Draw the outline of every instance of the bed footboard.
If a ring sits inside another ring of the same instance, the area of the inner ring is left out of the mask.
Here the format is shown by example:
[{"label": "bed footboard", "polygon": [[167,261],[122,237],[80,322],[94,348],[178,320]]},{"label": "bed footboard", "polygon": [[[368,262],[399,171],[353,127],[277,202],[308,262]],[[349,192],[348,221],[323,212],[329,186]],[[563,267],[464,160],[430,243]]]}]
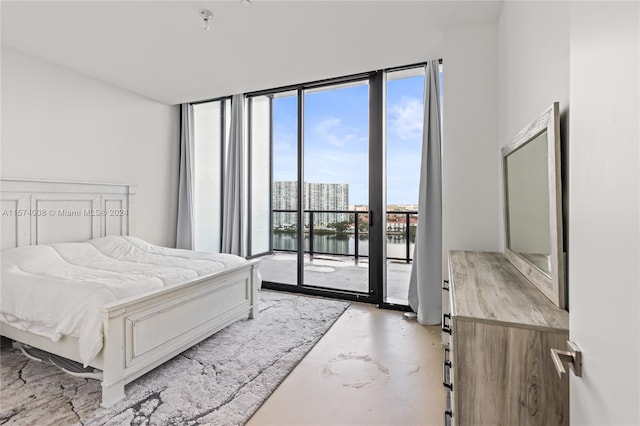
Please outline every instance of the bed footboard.
[{"label": "bed footboard", "polygon": [[108,407],[124,397],[124,385],[163,363],[237,320],[249,317],[253,318],[258,314],[257,293],[260,283],[257,272],[258,261],[251,261],[210,277],[171,288],[166,288],[143,296],[121,300],[103,307],[104,338],[103,357],[102,407]]}]

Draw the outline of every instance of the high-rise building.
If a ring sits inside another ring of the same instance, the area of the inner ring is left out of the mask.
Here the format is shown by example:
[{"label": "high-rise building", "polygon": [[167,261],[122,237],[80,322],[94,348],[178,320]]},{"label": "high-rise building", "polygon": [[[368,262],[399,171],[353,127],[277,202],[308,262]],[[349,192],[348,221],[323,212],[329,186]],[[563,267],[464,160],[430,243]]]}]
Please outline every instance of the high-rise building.
[{"label": "high-rise building", "polygon": [[[297,186],[295,181],[273,181],[272,196],[272,208],[275,210],[296,210],[297,194]],[[274,212],[273,217],[273,226],[277,228],[284,227],[295,227],[297,223],[297,214],[295,213]]]},{"label": "high-rise building", "polygon": [[[349,205],[348,194],[348,184],[318,183],[305,183],[304,200],[305,209],[325,211],[332,210],[347,210]],[[328,224],[349,220],[349,215],[345,213],[314,213],[314,226],[326,227]]]},{"label": "high-rise building", "polygon": [[[314,183],[304,182],[303,210],[320,210],[325,211],[348,210],[349,204],[349,184],[322,183]],[[273,196],[272,198],[274,210],[295,210],[297,199],[297,183],[294,181],[277,181],[273,183]],[[348,220],[350,216],[346,213],[314,213],[314,226],[318,226],[322,227],[334,223]],[[297,213],[274,213],[273,224],[274,227],[280,227],[295,226],[297,222]]]}]

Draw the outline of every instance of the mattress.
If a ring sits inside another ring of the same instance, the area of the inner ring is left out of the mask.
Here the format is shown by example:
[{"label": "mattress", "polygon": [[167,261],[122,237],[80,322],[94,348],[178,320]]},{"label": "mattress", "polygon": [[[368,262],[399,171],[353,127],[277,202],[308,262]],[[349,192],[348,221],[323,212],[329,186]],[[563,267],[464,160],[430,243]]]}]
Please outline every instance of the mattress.
[{"label": "mattress", "polygon": [[110,236],[79,243],[63,243],[27,246],[0,251],[1,273],[0,298],[0,320],[18,329],[30,332],[57,341],[64,336],[72,336],[78,338],[80,359],[86,366],[101,351],[103,344],[103,328],[100,306],[128,297],[138,295],[165,287],[179,285],[217,273],[247,261],[237,256],[166,248],[150,244],[138,238],[125,236]]}]

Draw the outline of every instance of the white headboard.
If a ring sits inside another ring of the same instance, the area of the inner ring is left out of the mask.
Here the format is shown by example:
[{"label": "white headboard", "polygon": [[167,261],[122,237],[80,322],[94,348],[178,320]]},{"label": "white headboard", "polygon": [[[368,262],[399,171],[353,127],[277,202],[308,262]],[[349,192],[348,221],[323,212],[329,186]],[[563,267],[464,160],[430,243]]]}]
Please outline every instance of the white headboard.
[{"label": "white headboard", "polygon": [[1,249],[38,244],[83,241],[109,235],[129,235],[132,231],[133,222],[132,217],[134,186],[128,185],[66,182],[12,179],[0,179],[0,229]]}]

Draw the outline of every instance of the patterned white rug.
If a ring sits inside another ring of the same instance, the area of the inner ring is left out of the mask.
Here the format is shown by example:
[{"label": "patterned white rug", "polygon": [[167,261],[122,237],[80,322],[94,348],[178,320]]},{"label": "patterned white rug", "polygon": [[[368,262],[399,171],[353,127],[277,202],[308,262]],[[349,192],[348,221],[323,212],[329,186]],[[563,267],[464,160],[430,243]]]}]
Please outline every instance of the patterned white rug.
[{"label": "patterned white rug", "polygon": [[17,425],[243,425],[346,309],[348,303],[276,292],[261,291],[260,314],[257,319],[239,321],[126,386],[126,398],[110,409],[100,408],[101,391],[99,381],[75,378],[48,364],[29,360],[19,352],[8,346],[0,351],[0,424]]}]

